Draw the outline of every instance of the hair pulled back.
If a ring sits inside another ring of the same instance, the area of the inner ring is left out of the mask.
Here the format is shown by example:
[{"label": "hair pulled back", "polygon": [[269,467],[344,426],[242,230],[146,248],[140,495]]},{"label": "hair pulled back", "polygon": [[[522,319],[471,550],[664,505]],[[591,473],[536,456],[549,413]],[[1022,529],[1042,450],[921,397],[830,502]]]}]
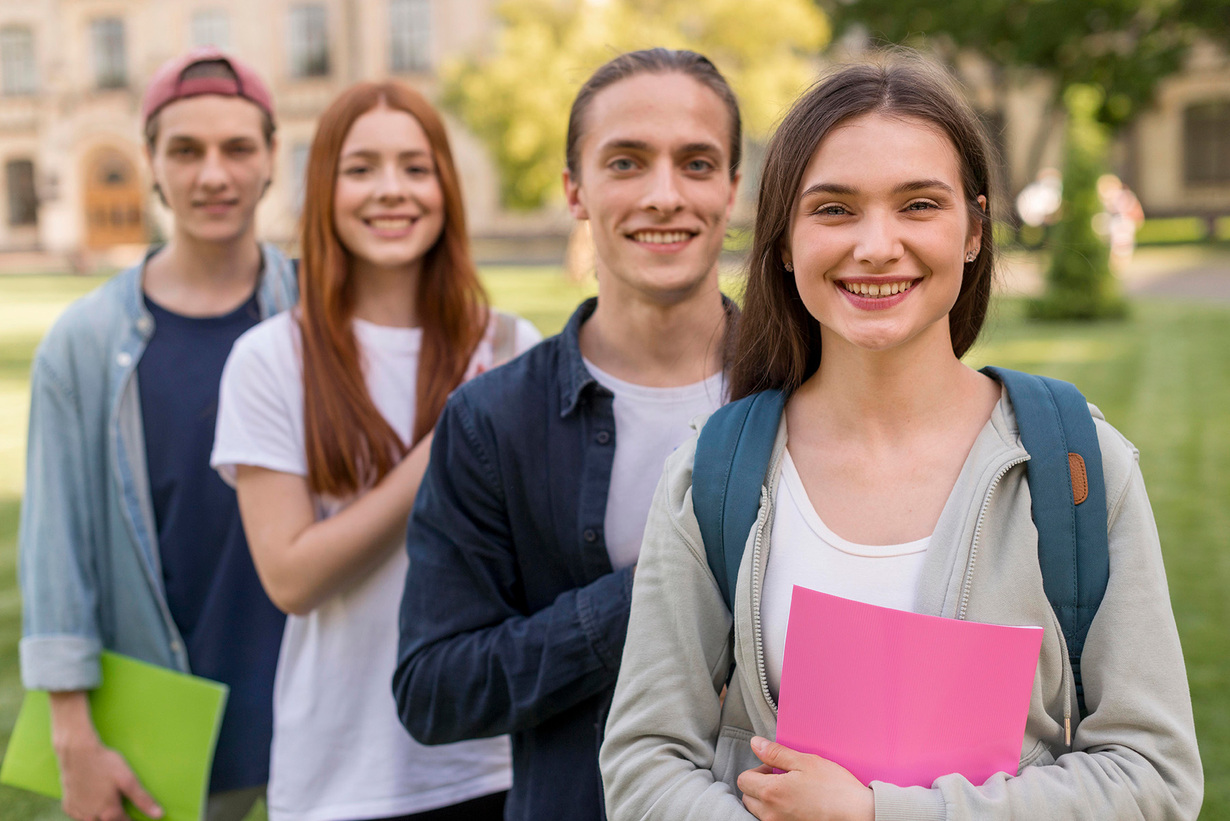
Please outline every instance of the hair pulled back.
[{"label": "hair pulled back", "polygon": [[659,48],[624,53],[609,61],[594,72],[577,93],[570,111],[566,141],[566,165],[574,180],[580,180],[580,143],[585,131],[585,116],[594,99],[601,90],[622,80],[642,74],[659,74],[678,73],[690,77],[714,92],[724,103],[730,119],[730,175],[733,179],[738,170],[741,158],[741,117],[736,96],[723,76],[709,59],[698,53],[688,50]]}]

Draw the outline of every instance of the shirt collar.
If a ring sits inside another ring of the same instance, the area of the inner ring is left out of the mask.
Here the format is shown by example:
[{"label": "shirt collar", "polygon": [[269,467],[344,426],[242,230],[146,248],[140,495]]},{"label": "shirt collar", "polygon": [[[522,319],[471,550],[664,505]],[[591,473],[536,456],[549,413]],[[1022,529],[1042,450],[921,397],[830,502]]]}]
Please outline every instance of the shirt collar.
[{"label": "shirt collar", "polygon": [[[578,306],[559,335],[562,343],[559,378],[561,417],[565,417],[575,412],[585,391],[592,389],[606,391],[594,378],[584,364],[579,344],[579,333],[581,325],[590,318],[597,306],[597,297],[590,297]],[[728,352],[734,337],[731,332],[740,312],[738,306],[723,293],[722,299],[726,314],[727,332],[725,336]],[[727,355],[727,368],[730,363]]]},{"label": "shirt collar", "polygon": [[582,302],[574,312],[561,332],[560,337],[562,345],[559,377],[561,417],[566,417],[576,410],[582,394],[589,386],[598,384],[584,364],[579,344],[579,333],[581,325],[592,315],[597,306],[597,297],[591,297]]}]

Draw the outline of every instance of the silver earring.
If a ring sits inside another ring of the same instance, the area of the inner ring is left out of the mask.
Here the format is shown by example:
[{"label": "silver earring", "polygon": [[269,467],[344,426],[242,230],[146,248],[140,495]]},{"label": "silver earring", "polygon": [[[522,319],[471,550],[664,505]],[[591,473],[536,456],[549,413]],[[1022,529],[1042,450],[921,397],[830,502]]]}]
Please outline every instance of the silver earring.
[{"label": "silver earring", "polygon": [[976,258],[978,254],[978,251],[971,251],[966,255],[965,260],[968,263],[973,262]]},{"label": "silver earring", "polygon": [[790,262],[786,262],[784,265],[786,271],[790,273],[794,273],[794,265]]}]

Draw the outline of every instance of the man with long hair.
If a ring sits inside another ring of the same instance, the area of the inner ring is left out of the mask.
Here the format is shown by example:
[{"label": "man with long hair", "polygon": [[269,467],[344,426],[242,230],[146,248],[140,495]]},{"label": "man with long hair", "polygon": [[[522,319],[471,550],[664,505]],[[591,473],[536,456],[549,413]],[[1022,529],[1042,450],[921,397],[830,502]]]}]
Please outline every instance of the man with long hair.
[{"label": "man with long hair", "polygon": [[201,49],[162,65],[143,94],[142,117],[154,189],[175,220],[169,241],[68,309],[42,342],[34,358],[26,488],[19,537],[24,610],[21,667],[26,688],[51,692],[53,745],[61,768],[64,810],[77,821],[123,820],[123,798],[154,818],[163,813],[121,756],[100,742],[90,712],[88,691],[100,685],[100,652],[105,649],[224,682],[231,687],[210,783],[209,821],[243,818],[267,782],[273,676],[284,620],[260,587],[244,537],[234,494],[209,467],[221,371],[234,339],[262,318],[291,306],[297,292],[293,268],[277,250],[256,241],[254,213],[271,179],[275,124],[270,92],[251,67],[214,49]]},{"label": "man with long hair", "polygon": [[723,403],[725,354],[733,309],[718,289],[718,259],[738,180],[741,120],[733,93],[709,60],[692,52],[655,49],[621,55],[598,70],[582,87],[571,110],[564,183],[570,211],[590,224],[595,243],[599,297],[581,304],[563,332],[510,363],[461,386],[449,399],[436,429],[430,464],[418,495],[407,537],[410,566],[402,605],[400,649],[394,688],[402,721],[420,742],[435,743],[512,733],[513,783],[505,810],[507,819],[587,821],[603,818],[597,752],[623,649],[633,576],[651,497],[666,456],[692,433],[688,422]]}]

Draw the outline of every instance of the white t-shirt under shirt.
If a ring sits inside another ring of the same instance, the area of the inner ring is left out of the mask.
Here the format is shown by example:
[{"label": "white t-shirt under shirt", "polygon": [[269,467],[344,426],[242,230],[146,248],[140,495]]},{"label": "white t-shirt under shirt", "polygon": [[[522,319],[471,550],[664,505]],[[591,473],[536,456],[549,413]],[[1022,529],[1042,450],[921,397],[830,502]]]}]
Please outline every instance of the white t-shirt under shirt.
[{"label": "white t-shirt under shirt", "polygon": [[[268,799],[270,821],[332,821],[405,815],[442,807],[509,788],[511,781],[508,737],[477,740],[430,748],[415,743],[399,722],[391,689],[398,639],[398,614],[408,562],[404,549],[391,544],[385,562],[372,573],[331,597],[307,615],[287,617],[274,686],[274,727]],[[306,477],[300,335],[294,312],[284,312],[248,331],[236,342],[222,375],[217,430],[211,464],[232,484],[236,465],[251,465]],[[354,328],[372,401],[404,442],[409,439],[414,425],[416,384],[422,329],[386,327],[355,319]],[[494,323],[471,363],[470,374],[492,367]],[[542,338],[530,323],[518,319],[515,348],[519,354]],[[336,514],[349,500],[314,498],[318,520]]]},{"label": "white t-shirt under shirt", "polygon": [[599,369],[586,359],[584,363],[597,382],[614,394],[615,450],[604,522],[605,540],[613,569],[618,570],[635,564],[638,559],[649,509],[667,457],[694,434],[690,424],[695,416],[712,413],[724,403],[726,390],[721,372],[699,382],[679,387],[648,387],[621,380]]},{"label": "white t-shirt under shirt", "polygon": [[813,506],[787,448],[783,458],[761,604],[762,637],[768,683],[773,698],[778,698],[791,599],[794,585],[862,602],[908,611],[914,611],[917,586],[930,537],[899,545],[873,546],[854,544],[834,534],[822,521]]}]

